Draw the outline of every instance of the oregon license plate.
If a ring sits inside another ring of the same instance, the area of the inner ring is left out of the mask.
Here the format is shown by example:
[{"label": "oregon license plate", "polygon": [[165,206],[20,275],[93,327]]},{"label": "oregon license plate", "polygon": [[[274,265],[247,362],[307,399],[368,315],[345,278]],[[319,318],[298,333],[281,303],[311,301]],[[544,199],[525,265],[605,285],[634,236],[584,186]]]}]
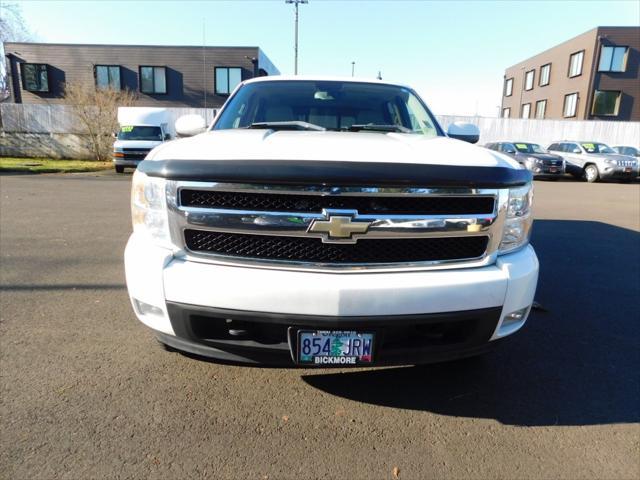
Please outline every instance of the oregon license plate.
[{"label": "oregon license plate", "polygon": [[320,330],[314,331],[300,330],[297,339],[297,361],[302,364],[325,365],[350,365],[371,364],[373,359],[374,333],[366,333],[351,331],[328,331]]}]

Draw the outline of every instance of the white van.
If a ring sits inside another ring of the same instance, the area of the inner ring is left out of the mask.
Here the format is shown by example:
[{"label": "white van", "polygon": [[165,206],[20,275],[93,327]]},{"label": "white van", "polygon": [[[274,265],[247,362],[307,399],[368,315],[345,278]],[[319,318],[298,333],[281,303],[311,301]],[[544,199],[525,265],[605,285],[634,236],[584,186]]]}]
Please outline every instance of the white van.
[{"label": "white van", "polygon": [[143,160],[152,148],[175,137],[173,122],[169,122],[169,112],[164,108],[140,107],[119,107],[118,112],[118,118],[119,128],[113,148],[113,160],[116,172],[123,174],[125,167],[136,168],[139,162]]}]

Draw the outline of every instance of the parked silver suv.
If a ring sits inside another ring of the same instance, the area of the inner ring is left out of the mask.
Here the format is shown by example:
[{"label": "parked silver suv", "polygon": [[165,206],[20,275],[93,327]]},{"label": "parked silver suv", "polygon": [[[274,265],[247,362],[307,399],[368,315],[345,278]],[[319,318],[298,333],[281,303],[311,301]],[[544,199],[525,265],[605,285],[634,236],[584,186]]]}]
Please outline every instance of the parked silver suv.
[{"label": "parked silver suv", "polygon": [[603,143],[566,140],[551,143],[547,150],[554,152],[561,152],[566,162],[566,171],[578,178],[582,178],[591,183],[601,180],[610,179],[617,179],[629,181],[638,176],[638,162],[635,158],[617,153],[610,147]]}]

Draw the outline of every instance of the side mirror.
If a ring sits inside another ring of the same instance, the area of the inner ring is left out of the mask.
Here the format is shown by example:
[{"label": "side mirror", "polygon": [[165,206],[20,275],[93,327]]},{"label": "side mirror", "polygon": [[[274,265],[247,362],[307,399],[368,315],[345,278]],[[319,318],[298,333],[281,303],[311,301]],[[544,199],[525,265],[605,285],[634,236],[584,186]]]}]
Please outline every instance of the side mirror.
[{"label": "side mirror", "polygon": [[111,136],[114,138],[117,138],[117,134],[116,132],[112,132]]},{"label": "side mirror", "polygon": [[515,154],[517,153],[516,150],[510,149],[508,149],[504,151],[504,153],[511,154]]},{"label": "side mirror", "polygon": [[169,140],[171,139],[171,135],[169,133],[165,133],[163,137],[163,140]]},{"label": "side mirror", "polygon": [[578,148],[574,148],[572,152],[578,154],[582,153],[580,149]]},{"label": "side mirror", "polygon": [[473,124],[469,123],[461,122],[454,122],[448,127],[447,135],[452,138],[465,141],[474,144],[478,142],[480,136],[480,132],[477,126]]},{"label": "side mirror", "polygon": [[177,134],[181,137],[190,137],[204,132],[207,127],[205,120],[202,116],[195,114],[187,114],[189,115],[184,115],[178,118],[175,123],[175,129]]}]

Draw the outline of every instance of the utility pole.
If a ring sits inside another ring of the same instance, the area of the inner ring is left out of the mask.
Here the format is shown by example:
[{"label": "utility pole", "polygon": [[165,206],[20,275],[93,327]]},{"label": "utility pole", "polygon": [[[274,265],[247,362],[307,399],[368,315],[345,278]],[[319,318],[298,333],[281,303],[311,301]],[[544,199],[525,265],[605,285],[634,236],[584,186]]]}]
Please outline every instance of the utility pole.
[{"label": "utility pole", "polygon": [[351,76],[354,77],[355,67],[355,61],[353,61],[351,63],[352,65],[352,69]]},{"label": "utility pole", "polygon": [[295,54],[294,61],[294,74],[297,75],[298,73],[298,21],[299,17],[298,8],[299,4],[308,4],[308,0],[285,0],[285,3],[290,4],[294,4],[295,8],[295,41],[294,50]]}]

